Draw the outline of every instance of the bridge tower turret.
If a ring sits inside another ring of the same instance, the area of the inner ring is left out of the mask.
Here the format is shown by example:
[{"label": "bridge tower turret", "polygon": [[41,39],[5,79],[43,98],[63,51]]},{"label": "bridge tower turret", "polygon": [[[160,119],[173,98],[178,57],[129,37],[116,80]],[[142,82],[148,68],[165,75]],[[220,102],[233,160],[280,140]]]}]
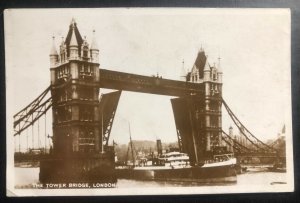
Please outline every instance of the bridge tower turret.
[{"label": "bridge tower turret", "polygon": [[99,151],[101,143],[99,125],[99,114],[98,110],[99,100],[98,101],[99,89],[97,85],[99,81],[99,64],[98,55],[99,51],[95,45],[95,38],[90,49],[86,39],[82,38],[74,19],[72,19],[66,39],[61,41],[60,50],[60,64],[56,50],[52,49],[50,54],[51,66],[51,83],[52,85],[51,92],[53,100],[53,152],[58,154],[65,155],[73,153],[86,153],[95,151]]},{"label": "bridge tower turret", "polygon": [[99,183],[106,182],[116,183],[116,178],[114,172],[114,156],[112,152],[109,152],[102,147],[103,140],[100,134],[102,126],[100,120],[99,82],[100,78],[99,61],[99,51],[94,38],[90,49],[86,38],[82,38],[74,18],[70,24],[66,39],[61,42],[59,56],[53,47],[50,54],[51,89],[52,105],[53,148],[52,152],[47,159],[41,160],[39,177],[41,183],[62,183],[95,182]]},{"label": "bridge tower turret", "polygon": [[57,65],[59,56],[58,55],[55,44],[55,37],[53,36],[52,48],[51,48],[49,56],[50,56],[50,67],[55,67]]},{"label": "bridge tower turret", "polygon": [[59,57],[56,49],[55,42],[55,37],[53,36],[52,48],[51,48],[49,56],[50,58],[50,66],[51,80],[51,84],[54,84],[55,82],[55,69],[54,69],[57,64],[59,61]]},{"label": "bridge tower turret", "polygon": [[205,130],[206,146],[206,150],[208,153],[211,149],[211,134],[209,130],[208,131],[208,127],[210,127],[210,114],[208,113],[210,110],[210,96],[211,92],[210,90],[211,70],[209,65],[208,62],[206,62],[204,67],[203,74],[204,91],[205,109],[205,124],[206,128]]},{"label": "bridge tower turret", "polygon": [[[197,115],[195,120],[197,127],[191,131],[195,131],[197,135],[196,139],[197,145],[196,144],[197,149],[195,150],[198,156],[198,161],[201,161],[201,159],[205,159],[205,157],[215,153],[220,153],[224,148],[222,140],[222,83],[222,72],[219,60],[218,66],[209,64],[207,58],[203,49],[201,48],[198,54],[192,69],[187,75],[187,81],[189,82],[202,84],[203,90],[203,95],[199,95],[197,99],[194,104],[196,106],[195,110]],[[199,101],[199,96],[201,98]]]},{"label": "bridge tower turret", "polygon": [[79,45],[78,44],[75,32],[75,21],[72,21],[71,26],[71,37],[70,42],[68,47],[69,49],[69,59],[77,59],[79,57],[78,48]]},{"label": "bridge tower turret", "polygon": [[186,81],[187,76],[184,65],[184,59],[182,62],[182,65],[180,73],[180,80],[182,81]]},{"label": "bridge tower turret", "polygon": [[99,50],[95,35],[95,30],[93,30],[93,38],[90,49],[91,55],[91,61],[97,63],[99,62]]},{"label": "bridge tower turret", "polygon": [[210,110],[206,113],[210,114],[211,122],[209,128],[211,132],[211,136],[210,136],[213,140],[214,141],[210,144],[215,148],[213,150],[217,153],[219,153],[221,149],[221,152],[223,147],[222,137],[222,72],[218,69],[216,65],[215,64],[211,67],[210,88],[210,94],[209,98],[210,104]]},{"label": "bridge tower turret", "polygon": [[218,68],[217,72],[218,82],[222,84],[222,80],[223,74],[221,64],[221,59],[219,56],[218,61]]},{"label": "bridge tower turret", "polygon": [[222,58],[218,57],[217,75],[217,80],[216,85],[215,92],[217,95],[218,100],[217,104],[218,108],[218,120],[219,138],[219,142],[221,146],[222,141],[222,95],[223,77],[223,73],[221,65],[221,59]]}]

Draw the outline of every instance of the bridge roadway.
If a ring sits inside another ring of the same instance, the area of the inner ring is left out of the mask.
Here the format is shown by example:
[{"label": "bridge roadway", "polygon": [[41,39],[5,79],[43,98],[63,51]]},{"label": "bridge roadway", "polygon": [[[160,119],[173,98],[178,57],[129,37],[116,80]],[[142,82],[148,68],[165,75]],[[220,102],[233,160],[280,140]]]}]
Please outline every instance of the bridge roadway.
[{"label": "bridge roadway", "polygon": [[100,81],[99,87],[102,88],[114,89],[118,90],[131,91],[145,93],[157,94],[162,95],[183,97],[186,96],[195,95],[204,96],[204,85],[200,83],[193,83],[181,81],[166,79],[156,76],[146,76],[140,75],[121,72],[113,71],[104,69],[100,69]]}]

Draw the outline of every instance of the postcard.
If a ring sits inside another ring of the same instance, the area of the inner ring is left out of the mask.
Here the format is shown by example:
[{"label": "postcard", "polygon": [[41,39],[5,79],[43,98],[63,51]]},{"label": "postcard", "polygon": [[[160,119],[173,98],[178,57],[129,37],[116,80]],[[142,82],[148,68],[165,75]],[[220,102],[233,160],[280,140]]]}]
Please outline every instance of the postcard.
[{"label": "postcard", "polygon": [[195,194],[294,192],[291,97],[291,15],[289,9],[151,8],[93,8],[87,9],[8,9],[4,12],[7,125],[7,196],[94,196]]}]

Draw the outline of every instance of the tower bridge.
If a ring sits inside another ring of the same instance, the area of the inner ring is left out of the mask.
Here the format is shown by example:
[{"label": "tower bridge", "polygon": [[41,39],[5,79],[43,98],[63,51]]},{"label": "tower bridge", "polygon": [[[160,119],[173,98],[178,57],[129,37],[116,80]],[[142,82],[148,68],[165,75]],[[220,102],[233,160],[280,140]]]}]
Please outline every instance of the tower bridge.
[{"label": "tower bridge", "polygon": [[[222,131],[222,104],[224,104],[235,124],[240,128],[247,129],[232,112],[222,98],[222,72],[220,62],[216,65],[210,65],[203,49],[200,50],[191,71],[184,75],[184,81],[169,80],[158,76],[146,76],[109,70],[100,68],[99,57],[99,49],[94,35],[90,46],[87,40],[82,38],[75,21],[72,19],[66,39],[61,42],[58,53],[54,44],[50,53],[50,62],[51,84],[45,91],[30,104],[20,111],[14,117],[14,125],[15,135],[20,135],[44,115],[52,106],[53,124],[53,149],[49,157],[41,161],[40,170],[40,181],[63,181],[67,182],[77,177],[77,181],[88,180],[115,181],[113,172],[114,164],[114,155],[108,145],[109,138],[115,114],[122,91],[131,91],[162,95],[176,96],[171,100],[174,116],[179,146],[180,150],[189,154],[191,165],[197,165],[203,163],[206,158],[216,153],[222,153],[229,146],[237,152],[248,152],[247,156],[253,152]],[[271,147],[263,143],[247,130],[243,135],[256,147],[256,151],[261,154],[275,151]],[[102,95],[99,100],[100,88],[114,89],[118,91]],[[48,93],[52,94],[47,97]]]}]

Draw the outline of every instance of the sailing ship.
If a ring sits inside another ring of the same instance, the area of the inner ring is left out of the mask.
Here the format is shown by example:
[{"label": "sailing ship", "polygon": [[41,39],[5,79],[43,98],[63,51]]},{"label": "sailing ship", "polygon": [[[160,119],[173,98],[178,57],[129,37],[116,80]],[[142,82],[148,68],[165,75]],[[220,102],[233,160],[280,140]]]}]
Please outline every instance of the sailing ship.
[{"label": "sailing ship", "polygon": [[[233,157],[233,154],[222,154],[214,155],[212,158],[204,160],[203,164],[191,165],[188,154],[177,151],[170,151],[166,153],[162,153],[161,146],[161,141],[157,140],[158,155],[154,157],[153,153],[147,157],[142,158],[138,160],[135,160],[133,149],[134,148],[130,133],[130,145],[132,156],[132,164],[128,164],[124,166],[120,166],[116,167],[116,172],[118,179],[152,180],[159,181],[170,181],[207,183],[234,182],[237,180],[235,168],[236,164],[236,158]],[[129,152],[129,145],[128,150]]]}]

